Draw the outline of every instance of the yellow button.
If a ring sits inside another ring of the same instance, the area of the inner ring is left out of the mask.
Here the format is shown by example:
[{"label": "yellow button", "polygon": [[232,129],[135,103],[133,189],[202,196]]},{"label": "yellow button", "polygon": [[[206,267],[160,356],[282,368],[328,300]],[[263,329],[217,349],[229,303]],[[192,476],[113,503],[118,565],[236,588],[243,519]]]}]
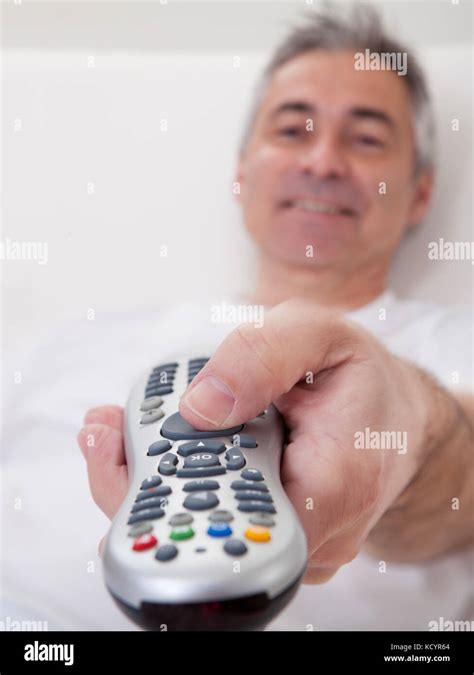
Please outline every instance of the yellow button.
[{"label": "yellow button", "polygon": [[264,527],[257,526],[253,527],[249,527],[245,532],[245,537],[253,541],[260,542],[266,542],[271,539],[271,535],[269,530]]}]

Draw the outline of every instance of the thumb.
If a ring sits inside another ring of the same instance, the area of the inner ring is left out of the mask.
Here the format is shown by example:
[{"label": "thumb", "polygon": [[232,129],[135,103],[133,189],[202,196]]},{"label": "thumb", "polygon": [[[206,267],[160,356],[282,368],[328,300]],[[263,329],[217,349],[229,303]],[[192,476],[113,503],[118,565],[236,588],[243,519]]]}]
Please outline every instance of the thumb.
[{"label": "thumb", "polygon": [[357,338],[357,330],[337,315],[310,302],[299,300],[292,300],[281,304],[266,313],[261,328],[248,324],[240,326],[227,337],[213,356],[194,379],[180,401],[180,412],[187,421],[198,429],[226,428],[242,423],[258,415],[273,401],[288,391],[310,370],[314,375],[323,370],[335,367],[353,355]]}]

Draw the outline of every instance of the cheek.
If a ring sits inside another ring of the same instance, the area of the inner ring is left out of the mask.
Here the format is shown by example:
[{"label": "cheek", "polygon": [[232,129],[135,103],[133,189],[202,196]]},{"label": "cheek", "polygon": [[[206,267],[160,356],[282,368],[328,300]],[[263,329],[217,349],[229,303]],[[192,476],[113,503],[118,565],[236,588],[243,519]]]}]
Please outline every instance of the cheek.
[{"label": "cheek", "polygon": [[277,186],[280,175],[286,170],[286,162],[281,152],[277,152],[273,149],[269,147],[263,147],[252,153],[251,159],[247,163],[245,171],[245,182],[243,190],[243,195],[244,201],[252,205],[253,208],[264,209],[272,207],[277,193]]},{"label": "cheek", "polygon": [[364,187],[364,192],[367,196],[368,202],[363,230],[372,233],[383,229],[384,236],[389,236],[392,232],[394,240],[398,237],[399,233],[405,227],[405,219],[409,206],[410,191],[408,182],[406,169],[391,166],[390,169],[381,169],[360,180]]}]

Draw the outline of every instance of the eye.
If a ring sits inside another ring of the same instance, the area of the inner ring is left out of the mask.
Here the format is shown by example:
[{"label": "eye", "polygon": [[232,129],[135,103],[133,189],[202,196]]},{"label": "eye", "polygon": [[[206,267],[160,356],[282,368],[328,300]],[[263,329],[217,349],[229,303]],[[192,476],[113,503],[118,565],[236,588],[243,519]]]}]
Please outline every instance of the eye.
[{"label": "eye", "polygon": [[277,133],[280,136],[291,137],[295,137],[301,134],[302,133],[302,129],[297,127],[285,127],[283,128],[278,130]]},{"label": "eye", "polygon": [[365,135],[355,136],[355,141],[360,144],[365,146],[378,147],[383,147],[383,143],[377,138],[371,136]]}]

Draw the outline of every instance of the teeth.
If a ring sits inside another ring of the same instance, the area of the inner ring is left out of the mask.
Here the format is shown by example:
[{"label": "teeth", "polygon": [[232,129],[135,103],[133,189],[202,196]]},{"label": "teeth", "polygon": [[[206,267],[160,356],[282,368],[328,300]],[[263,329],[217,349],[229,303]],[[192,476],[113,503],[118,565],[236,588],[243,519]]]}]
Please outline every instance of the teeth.
[{"label": "teeth", "polygon": [[342,209],[326,204],[311,200],[296,200],[292,202],[293,206],[315,212],[334,214],[342,213]]}]

